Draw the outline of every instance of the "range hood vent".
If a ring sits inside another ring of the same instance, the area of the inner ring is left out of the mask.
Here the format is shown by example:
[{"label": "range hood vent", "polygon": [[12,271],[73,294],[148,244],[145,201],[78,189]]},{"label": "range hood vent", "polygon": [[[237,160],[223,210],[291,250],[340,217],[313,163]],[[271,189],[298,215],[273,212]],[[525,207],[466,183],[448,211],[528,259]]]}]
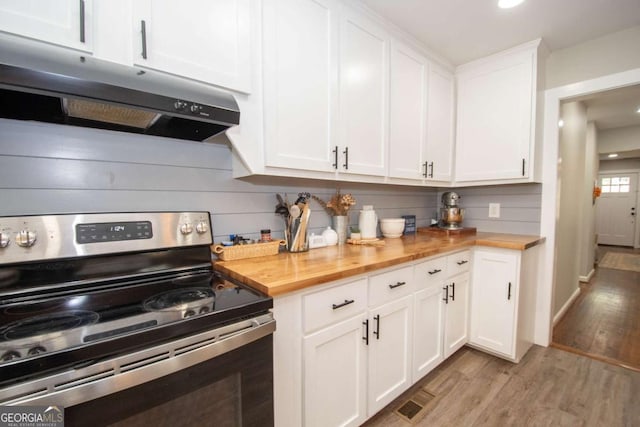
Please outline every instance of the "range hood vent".
[{"label": "range hood vent", "polygon": [[[203,141],[226,130],[230,126],[239,124],[240,114],[236,100],[229,94],[201,85],[197,102],[188,96],[178,97],[135,88],[136,83],[144,83],[141,77],[147,72],[131,68],[125,68],[126,74],[135,75],[128,87],[85,78],[9,65],[0,64],[0,117],[12,119],[38,121],[96,128],[198,141]],[[179,87],[172,91],[173,95],[181,92]]]}]

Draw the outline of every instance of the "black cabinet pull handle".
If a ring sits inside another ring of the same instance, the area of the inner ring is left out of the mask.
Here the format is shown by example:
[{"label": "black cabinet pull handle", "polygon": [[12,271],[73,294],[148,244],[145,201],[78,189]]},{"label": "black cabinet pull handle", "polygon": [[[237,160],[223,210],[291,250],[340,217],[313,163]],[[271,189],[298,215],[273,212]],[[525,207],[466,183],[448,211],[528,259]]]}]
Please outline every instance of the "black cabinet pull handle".
[{"label": "black cabinet pull handle", "polygon": [[84,0],[80,0],[79,4],[80,16],[80,28],[79,26],[80,33],[80,42],[85,43],[85,17],[86,13],[85,8],[85,2]]},{"label": "black cabinet pull handle", "polygon": [[374,319],[376,322],[376,329],[373,333],[378,341],[380,338],[380,316],[379,314],[375,316]]},{"label": "black cabinet pull handle", "polygon": [[393,289],[401,286],[406,285],[406,282],[398,282],[395,284],[390,284],[388,285],[390,289]]},{"label": "black cabinet pull handle", "polygon": [[345,151],[344,149],[343,154],[345,154],[345,163],[343,165],[344,168],[347,169],[348,169],[348,147],[345,147]]},{"label": "black cabinet pull handle", "polygon": [[431,271],[428,271],[428,274],[431,275],[438,273],[442,271],[441,269],[435,269]]},{"label": "black cabinet pull handle", "polygon": [[452,285],[450,285],[452,289],[451,296],[450,294],[450,299],[453,301],[455,301],[455,282],[452,282]]},{"label": "black cabinet pull handle", "polygon": [[469,262],[467,261],[469,260],[461,260],[463,261],[458,261],[457,264],[459,265],[463,265]]},{"label": "black cabinet pull handle", "polygon": [[525,160],[523,157],[522,162],[522,176],[525,176]]},{"label": "black cabinet pull handle", "polygon": [[338,304],[332,304],[332,309],[335,310],[337,309],[348,305],[354,303],[354,300],[348,300],[344,299],[346,300],[342,303]]},{"label": "black cabinet pull handle", "polygon": [[147,39],[146,28],[146,24],[145,20],[141,20],[141,26],[142,46],[142,54],[141,54],[143,59],[147,59]]},{"label": "black cabinet pull handle", "polygon": [[369,344],[369,321],[367,318],[363,323],[363,324],[365,327],[365,336],[361,338],[365,341],[366,346],[367,345]]},{"label": "black cabinet pull handle", "polygon": [[448,290],[449,288],[448,286],[444,286],[443,289],[445,292],[445,298],[444,296],[443,301],[445,301],[446,304],[448,304],[449,294]]},{"label": "black cabinet pull handle", "polygon": [[508,300],[510,300],[511,296],[511,289],[512,285],[510,281],[508,284]]},{"label": "black cabinet pull handle", "polygon": [[422,175],[426,178],[427,176],[428,178],[428,173],[427,171],[428,167],[428,163],[425,161],[423,165],[424,171]]},{"label": "black cabinet pull handle", "polygon": [[430,168],[430,172],[429,177],[432,178],[433,178],[434,168],[434,162],[431,162],[429,166]]},{"label": "black cabinet pull handle", "polygon": [[335,146],[335,149],[331,151],[334,155],[334,163],[331,165],[335,168],[333,169],[338,169],[338,146]]}]

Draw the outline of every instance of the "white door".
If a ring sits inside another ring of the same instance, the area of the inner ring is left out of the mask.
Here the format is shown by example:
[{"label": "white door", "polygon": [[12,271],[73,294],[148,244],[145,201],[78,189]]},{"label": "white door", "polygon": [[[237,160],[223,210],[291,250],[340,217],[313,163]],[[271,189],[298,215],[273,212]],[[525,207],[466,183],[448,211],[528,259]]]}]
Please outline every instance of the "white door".
[{"label": "white door", "polygon": [[438,285],[420,291],[415,293],[413,356],[413,381],[414,383],[428,373],[440,363],[443,359],[443,310],[444,302],[442,301],[443,293],[442,287]]},{"label": "white door", "polygon": [[514,357],[515,310],[518,296],[517,289],[518,254],[476,249],[474,254],[473,269],[473,282],[470,325],[470,342],[509,356]]},{"label": "white door", "polygon": [[366,420],[366,377],[367,347],[363,339],[365,316],[356,316],[304,338],[303,344],[304,360],[303,396],[304,406],[304,425],[321,427],[332,426],[358,426]]},{"label": "white door", "polygon": [[445,307],[444,355],[445,359],[464,345],[468,339],[469,288],[469,273],[464,273],[454,277],[446,283],[448,290],[444,290],[448,300]]},{"label": "white door", "polygon": [[371,416],[384,407],[410,386],[411,382],[411,353],[412,329],[411,324],[413,319],[412,312],[413,295],[386,304],[371,311],[369,318],[370,326],[369,346],[368,387],[369,392],[368,407],[368,415]]},{"label": "white door", "polygon": [[93,0],[17,0],[11,1],[5,0],[0,3],[0,28],[4,31],[84,51],[92,52],[93,26]]},{"label": "white door", "polygon": [[385,30],[363,16],[344,7],[339,32],[339,143],[341,158],[338,168],[341,173],[348,173],[383,176],[387,173],[388,73],[388,65],[389,37]]},{"label": "white door", "polygon": [[600,174],[599,179],[599,185],[602,190],[601,196],[596,201],[596,229],[599,244],[623,246],[634,246],[634,241],[637,210],[637,186],[638,176],[635,172],[626,174]]},{"label": "white door", "polygon": [[133,31],[138,36],[134,38],[134,62],[139,65],[194,79],[243,92],[250,93],[251,45],[251,0],[189,0],[177,2],[166,2],[146,0],[137,0],[133,2]]},{"label": "white door", "polygon": [[276,0],[263,3],[264,69],[266,160],[267,166],[329,172],[336,171],[339,161],[334,139],[337,83],[337,7],[334,0]]}]

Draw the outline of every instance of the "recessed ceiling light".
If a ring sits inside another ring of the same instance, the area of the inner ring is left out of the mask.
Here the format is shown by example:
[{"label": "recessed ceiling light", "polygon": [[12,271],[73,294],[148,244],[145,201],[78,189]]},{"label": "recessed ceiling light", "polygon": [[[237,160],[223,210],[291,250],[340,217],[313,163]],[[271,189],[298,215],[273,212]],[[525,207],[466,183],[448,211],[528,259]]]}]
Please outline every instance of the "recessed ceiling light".
[{"label": "recessed ceiling light", "polygon": [[498,0],[498,6],[501,8],[505,9],[514,7],[522,3],[525,0]]},{"label": "recessed ceiling light", "polygon": [[558,127],[562,128],[564,126],[564,122],[561,118],[558,122]]},{"label": "recessed ceiling light", "polygon": [[640,107],[639,107],[636,112],[639,113],[640,113]]},{"label": "recessed ceiling light", "polygon": [[608,154],[608,158],[614,158],[618,157],[618,154],[616,153],[610,153],[612,154]]}]

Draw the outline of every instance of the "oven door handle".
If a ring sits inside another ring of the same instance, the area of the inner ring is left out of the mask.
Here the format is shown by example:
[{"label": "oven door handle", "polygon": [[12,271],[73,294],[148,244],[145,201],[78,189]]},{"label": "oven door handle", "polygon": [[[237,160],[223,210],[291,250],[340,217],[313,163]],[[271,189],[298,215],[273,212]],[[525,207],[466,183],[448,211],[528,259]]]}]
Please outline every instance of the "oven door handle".
[{"label": "oven door handle", "polygon": [[171,374],[234,350],[271,334],[275,331],[276,324],[271,312],[254,318],[245,320],[129,354],[122,355],[81,368],[73,369],[46,377],[8,387],[0,391],[0,405],[48,405],[52,403],[66,407],[71,406],[112,394],[156,379]]}]

